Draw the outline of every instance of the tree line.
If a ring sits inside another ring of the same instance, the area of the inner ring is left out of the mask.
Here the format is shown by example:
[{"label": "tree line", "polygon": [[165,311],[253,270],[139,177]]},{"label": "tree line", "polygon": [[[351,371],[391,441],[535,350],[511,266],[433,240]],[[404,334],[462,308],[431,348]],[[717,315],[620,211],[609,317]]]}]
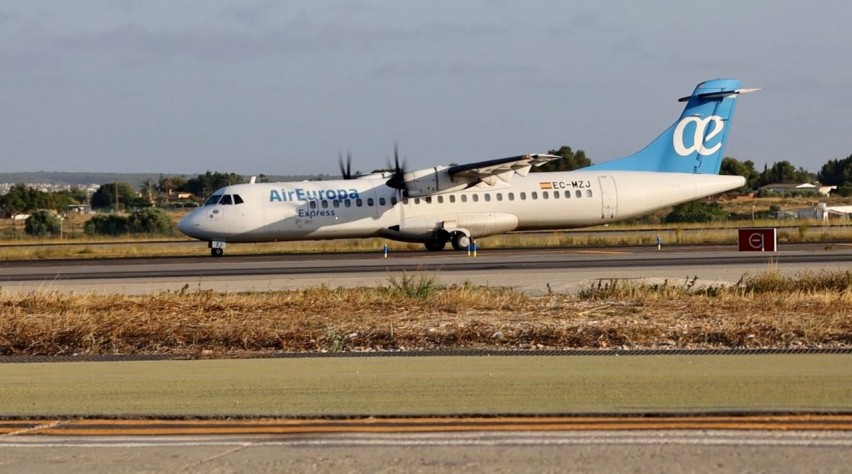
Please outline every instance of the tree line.
[{"label": "tree line", "polygon": [[146,180],[135,190],[131,184],[120,182],[106,183],[102,185],[89,197],[84,189],[78,187],[60,191],[42,191],[23,184],[14,184],[7,193],[0,197],[0,208],[12,215],[31,212],[41,209],[53,210],[62,213],[72,204],[90,204],[94,210],[125,210],[140,209],[156,206],[161,207],[167,203],[172,196],[182,193],[190,194],[189,202],[202,200],[215,190],[233,184],[245,183],[245,178],[234,173],[209,172],[190,179],[180,176],[161,176],[157,181]]}]

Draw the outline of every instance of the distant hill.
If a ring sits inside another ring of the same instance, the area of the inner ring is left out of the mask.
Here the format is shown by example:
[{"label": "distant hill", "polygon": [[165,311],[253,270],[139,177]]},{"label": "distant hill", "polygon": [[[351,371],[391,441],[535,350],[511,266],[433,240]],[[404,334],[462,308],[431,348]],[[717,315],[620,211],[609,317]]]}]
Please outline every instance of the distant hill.
[{"label": "distant hill", "polygon": [[[0,183],[43,183],[61,185],[81,186],[117,182],[126,182],[137,188],[146,180],[158,181],[161,176],[182,176],[186,178],[192,178],[199,175],[156,173],[108,173],[86,172],[38,172],[0,173]],[[306,175],[278,176],[266,175],[266,181],[292,181],[315,180],[326,180],[336,178],[328,175]],[[248,180],[251,176],[243,176]]]}]

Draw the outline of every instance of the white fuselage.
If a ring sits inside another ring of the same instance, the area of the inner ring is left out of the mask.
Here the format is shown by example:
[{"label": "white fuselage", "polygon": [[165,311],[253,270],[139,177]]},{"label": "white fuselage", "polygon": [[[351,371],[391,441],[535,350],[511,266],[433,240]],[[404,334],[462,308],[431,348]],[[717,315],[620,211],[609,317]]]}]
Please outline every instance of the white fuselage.
[{"label": "white fuselage", "polygon": [[205,205],[191,213],[180,222],[179,229],[189,236],[202,240],[226,242],[255,242],[324,239],[382,237],[396,240],[424,242],[438,231],[461,231],[474,238],[518,230],[560,229],[598,225],[642,215],[654,210],[741,187],[745,180],[739,176],[627,171],[581,171],[534,173],[489,185],[482,183],[462,191],[435,194],[429,197],[401,199],[399,190],[387,186],[387,178],[378,175],[347,180],[229,185],[213,194],[238,196],[241,203]]}]

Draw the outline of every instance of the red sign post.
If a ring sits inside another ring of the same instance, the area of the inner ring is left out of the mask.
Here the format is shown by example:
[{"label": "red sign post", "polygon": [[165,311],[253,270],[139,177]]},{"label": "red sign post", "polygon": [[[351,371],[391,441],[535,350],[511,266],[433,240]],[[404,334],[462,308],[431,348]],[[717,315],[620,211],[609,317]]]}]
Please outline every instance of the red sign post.
[{"label": "red sign post", "polygon": [[775,252],[777,248],[776,228],[747,228],[745,229],[738,229],[738,241],[739,251],[758,251]]}]

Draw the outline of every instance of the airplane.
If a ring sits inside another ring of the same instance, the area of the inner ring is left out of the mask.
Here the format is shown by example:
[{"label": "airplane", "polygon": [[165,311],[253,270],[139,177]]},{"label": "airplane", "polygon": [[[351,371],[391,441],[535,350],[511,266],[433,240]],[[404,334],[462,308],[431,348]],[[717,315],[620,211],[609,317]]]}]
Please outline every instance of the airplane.
[{"label": "airplane", "polygon": [[343,180],[305,182],[251,183],[226,186],[212,193],[204,204],[180,220],[177,228],[191,238],[207,241],[212,256],[222,256],[228,243],[261,242],[380,237],[396,241],[422,243],[428,251],[441,251],[449,242],[455,250],[464,250],[478,238],[514,231],[566,229],[599,225],[644,215],[652,211],[742,187],[746,178],[719,174],[737,96],[760,89],[743,89],[737,79],[713,79],[698,84],[692,94],[678,100],[687,103],[681,116],[657,138],[640,151],[626,157],[567,172],[530,173],[531,168],[561,157],[540,153],[528,154],[459,165],[434,167],[410,171],[403,169],[396,149],[393,169],[354,177],[340,159]]}]

